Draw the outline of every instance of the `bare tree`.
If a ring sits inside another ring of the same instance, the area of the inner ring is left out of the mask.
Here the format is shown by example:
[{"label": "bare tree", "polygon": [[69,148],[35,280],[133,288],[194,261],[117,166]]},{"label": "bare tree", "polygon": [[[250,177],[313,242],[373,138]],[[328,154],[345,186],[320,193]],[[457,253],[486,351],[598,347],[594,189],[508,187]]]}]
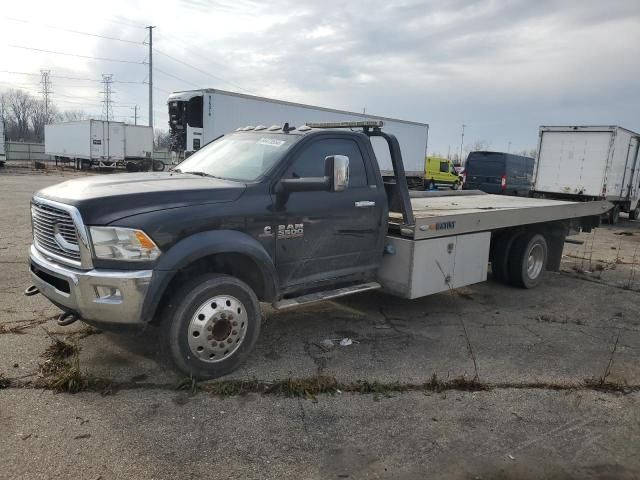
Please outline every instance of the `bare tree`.
[{"label": "bare tree", "polygon": [[164,130],[156,129],[155,132],[155,148],[162,149],[166,149],[170,146],[171,137],[169,132]]},{"label": "bare tree", "polygon": [[82,120],[89,119],[89,114],[83,110],[77,109],[69,110],[63,111],[60,121],[68,122],[71,121],[78,121]]},{"label": "bare tree", "polygon": [[48,109],[45,108],[44,102],[40,100],[36,100],[34,103],[33,111],[31,119],[32,131],[33,139],[38,142],[44,142],[44,129],[45,125],[58,122],[62,117],[55,106],[50,104]]},{"label": "bare tree", "polygon": [[7,128],[6,137],[15,140],[30,140],[32,135],[31,124],[35,107],[35,99],[27,93],[21,90],[10,90],[3,94],[3,100],[6,110],[7,120],[5,125]]},{"label": "bare tree", "polygon": [[[470,152],[479,151],[485,151],[489,150],[490,146],[489,142],[485,140],[476,140],[472,143],[464,146],[464,152],[462,158],[466,163],[466,159]],[[456,163],[455,159],[453,163]]]}]

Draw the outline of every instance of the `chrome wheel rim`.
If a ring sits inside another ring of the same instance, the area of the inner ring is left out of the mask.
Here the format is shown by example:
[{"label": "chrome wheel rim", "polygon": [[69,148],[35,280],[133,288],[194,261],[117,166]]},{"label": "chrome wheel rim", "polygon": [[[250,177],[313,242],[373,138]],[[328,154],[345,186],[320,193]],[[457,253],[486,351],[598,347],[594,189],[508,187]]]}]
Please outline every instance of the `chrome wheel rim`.
[{"label": "chrome wheel rim", "polygon": [[230,357],[242,344],[246,336],[248,324],[248,319],[245,307],[237,298],[229,295],[218,295],[207,300],[196,310],[190,321],[188,331],[188,342],[191,352],[200,360],[210,363],[217,363]]},{"label": "chrome wheel rim", "polygon": [[542,270],[544,261],[544,250],[542,245],[536,242],[531,248],[528,255],[527,260],[527,274],[530,279],[536,279],[540,274]]}]

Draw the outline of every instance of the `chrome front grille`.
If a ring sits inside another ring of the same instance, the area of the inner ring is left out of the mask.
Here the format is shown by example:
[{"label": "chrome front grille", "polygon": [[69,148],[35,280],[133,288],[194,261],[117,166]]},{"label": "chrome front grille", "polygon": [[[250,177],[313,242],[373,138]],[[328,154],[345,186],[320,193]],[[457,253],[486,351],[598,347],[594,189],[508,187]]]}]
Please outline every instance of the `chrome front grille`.
[{"label": "chrome front grille", "polygon": [[44,252],[75,262],[80,262],[81,260],[78,238],[78,234],[76,226],[70,213],[62,209],[47,204],[34,202],[31,209],[34,241],[37,247]]}]

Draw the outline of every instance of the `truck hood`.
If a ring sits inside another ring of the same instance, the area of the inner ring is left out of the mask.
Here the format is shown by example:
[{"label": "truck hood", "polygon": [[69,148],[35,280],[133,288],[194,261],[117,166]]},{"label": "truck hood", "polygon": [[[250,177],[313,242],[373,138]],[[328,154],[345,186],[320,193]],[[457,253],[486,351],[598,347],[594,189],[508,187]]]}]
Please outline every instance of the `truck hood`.
[{"label": "truck hood", "polygon": [[128,216],[160,210],[196,205],[234,201],[239,198],[246,188],[246,184],[208,177],[200,177],[189,174],[161,172],[159,173],[147,173],[100,175],[71,180],[51,186],[37,192],[34,196],[75,206],[80,212],[86,225],[104,225]]}]

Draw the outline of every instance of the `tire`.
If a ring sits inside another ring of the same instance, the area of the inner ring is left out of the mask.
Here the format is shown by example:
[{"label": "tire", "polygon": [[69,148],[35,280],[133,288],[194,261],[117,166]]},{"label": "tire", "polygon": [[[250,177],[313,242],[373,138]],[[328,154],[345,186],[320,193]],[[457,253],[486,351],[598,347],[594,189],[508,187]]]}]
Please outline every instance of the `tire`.
[{"label": "tire", "polygon": [[632,220],[638,220],[636,219],[640,218],[640,202],[638,202],[638,204],[635,209],[630,211],[629,214],[629,219]]},{"label": "tire", "polygon": [[452,186],[452,190],[459,190],[461,188],[460,183],[461,182],[458,181],[454,182]]},{"label": "tire", "polygon": [[434,190],[437,188],[434,180],[432,179],[428,181],[427,186],[427,190]]},{"label": "tire", "polygon": [[126,168],[127,172],[131,173],[140,171],[139,170],[139,167],[137,163],[133,162],[127,162],[126,164]]},{"label": "tire", "polygon": [[176,292],[163,320],[162,336],[164,345],[168,348],[173,365],[181,372],[197,379],[210,379],[228,374],[240,366],[250,354],[257,340],[261,324],[261,314],[258,300],[254,292],[247,284],[232,276],[220,274],[209,274],[197,278],[186,284]]},{"label": "tire", "polygon": [[165,163],[159,160],[153,160],[152,164],[152,168],[154,172],[159,172],[164,171],[165,167]]},{"label": "tire", "polygon": [[492,276],[495,281],[506,284],[510,283],[509,271],[508,264],[512,247],[520,232],[504,232],[499,235],[493,247],[492,258],[491,262],[492,266]]},{"label": "tire", "polygon": [[548,247],[546,239],[542,234],[534,232],[526,232],[515,240],[509,257],[508,268],[509,281],[512,285],[528,289],[536,287],[540,282],[546,269],[548,254]]},{"label": "tire", "polygon": [[614,207],[609,211],[608,216],[608,223],[611,225],[615,225],[619,222],[620,214],[620,206],[618,205],[614,205]]}]

